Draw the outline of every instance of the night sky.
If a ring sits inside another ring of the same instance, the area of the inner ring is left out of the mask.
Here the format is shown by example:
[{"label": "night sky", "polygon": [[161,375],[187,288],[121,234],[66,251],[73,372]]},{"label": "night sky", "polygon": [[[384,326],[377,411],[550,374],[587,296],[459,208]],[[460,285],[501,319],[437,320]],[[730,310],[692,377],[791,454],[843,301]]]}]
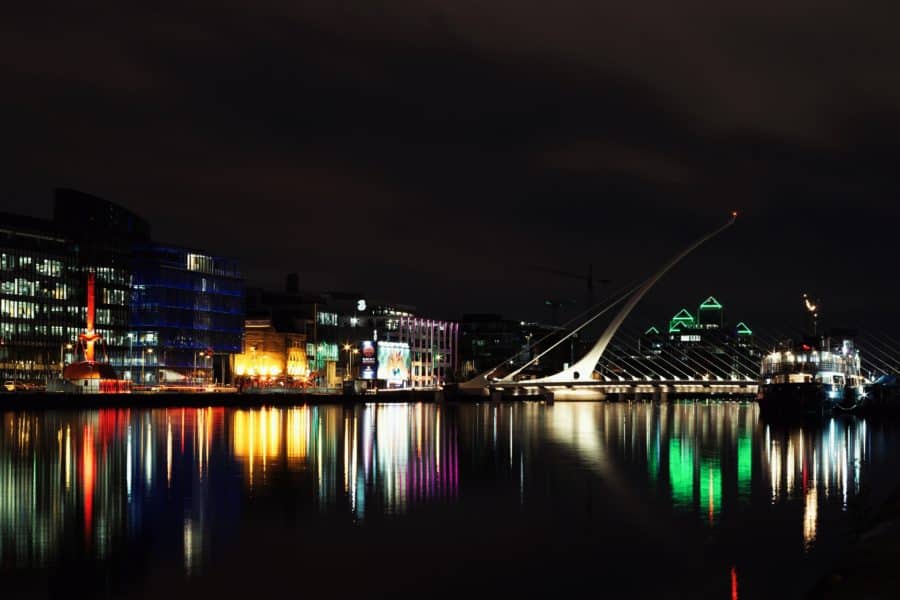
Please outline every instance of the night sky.
[{"label": "night sky", "polygon": [[258,0],[245,3],[116,3],[111,10],[88,3],[21,2],[5,8],[0,23],[0,209],[49,217],[53,187],[74,187],[119,203],[150,219],[157,239],[237,256],[249,282],[281,287],[284,273],[297,270],[306,289],[365,290],[369,297],[417,305],[421,313],[455,317],[467,311],[500,312],[515,318],[549,319],[545,298],[584,300],[583,283],[529,269],[535,266],[582,272],[592,262],[597,276],[621,283],[646,275],[682,246],[741,210],[739,223],[689,258],[648,296],[641,317],[661,319],[714,293],[732,316],[758,325],[799,319],[801,292],[821,296],[824,314],[847,326],[897,325],[900,114],[900,10],[896,1],[785,0],[781,2],[634,0],[617,4],[583,0],[403,0],[305,2]]}]

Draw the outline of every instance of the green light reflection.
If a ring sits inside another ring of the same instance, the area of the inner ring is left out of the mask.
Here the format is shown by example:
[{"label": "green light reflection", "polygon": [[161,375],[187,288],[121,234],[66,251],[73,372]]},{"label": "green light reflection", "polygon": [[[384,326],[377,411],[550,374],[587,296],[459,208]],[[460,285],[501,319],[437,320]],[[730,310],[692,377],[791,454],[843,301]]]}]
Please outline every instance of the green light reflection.
[{"label": "green light reflection", "polygon": [[673,504],[682,507],[690,507],[693,502],[693,466],[694,462],[693,453],[693,448],[686,444],[682,444],[681,439],[671,438],[669,446],[669,473],[672,490]]}]

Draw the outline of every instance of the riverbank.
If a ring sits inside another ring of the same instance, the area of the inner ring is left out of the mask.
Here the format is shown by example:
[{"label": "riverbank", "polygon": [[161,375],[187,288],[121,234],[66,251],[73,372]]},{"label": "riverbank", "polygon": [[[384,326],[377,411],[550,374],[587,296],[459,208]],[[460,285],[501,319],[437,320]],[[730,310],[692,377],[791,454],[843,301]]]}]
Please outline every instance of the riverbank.
[{"label": "riverbank", "polygon": [[307,404],[356,404],[362,402],[432,402],[444,400],[442,392],[433,390],[382,390],[375,394],[356,394],[293,392],[277,393],[197,392],[193,393],[173,392],[118,394],[76,394],[35,392],[7,393],[0,395],[0,410],[11,409],[108,408],[198,407],[215,406],[234,407],[287,406]]},{"label": "riverbank", "polygon": [[822,578],[810,594],[810,598],[824,600],[865,599],[892,599],[900,597],[900,570],[897,566],[897,559],[900,555],[900,488],[897,488],[879,509],[861,525],[856,541],[850,545],[834,568]]}]

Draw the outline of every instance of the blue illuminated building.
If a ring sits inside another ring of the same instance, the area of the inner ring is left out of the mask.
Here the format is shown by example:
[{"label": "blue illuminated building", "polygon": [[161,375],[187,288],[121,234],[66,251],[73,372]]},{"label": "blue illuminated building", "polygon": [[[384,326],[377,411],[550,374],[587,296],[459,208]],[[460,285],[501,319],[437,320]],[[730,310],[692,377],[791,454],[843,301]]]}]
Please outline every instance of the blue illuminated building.
[{"label": "blue illuminated building", "polygon": [[165,384],[230,382],[233,355],[240,352],[243,321],[243,284],[236,261],[205,252],[153,242],[150,223],[120,205],[77,190],[59,189],[54,192],[52,220],[0,212],[0,377],[25,384],[48,385],[51,379],[61,378],[64,365],[79,360],[77,336],[85,330],[87,273],[96,274],[96,331],[103,337],[98,350],[101,362],[108,362],[123,379]]},{"label": "blue illuminated building", "polygon": [[149,383],[173,383],[182,382],[207,383],[227,381],[230,377],[230,356],[241,351],[243,319],[243,284],[236,260],[202,253],[195,250],[159,244],[148,244],[135,248],[132,266],[133,287],[131,304],[132,364],[144,372],[131,374],[132,379]]}]

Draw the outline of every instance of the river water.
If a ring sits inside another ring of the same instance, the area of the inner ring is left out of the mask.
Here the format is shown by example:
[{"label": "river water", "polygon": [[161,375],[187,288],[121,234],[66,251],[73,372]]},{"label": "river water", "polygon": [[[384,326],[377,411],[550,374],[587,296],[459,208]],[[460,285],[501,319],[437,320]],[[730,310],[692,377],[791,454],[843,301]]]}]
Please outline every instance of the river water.
[{"label": "river water", "polygon": [[754,403],[725,402],[643,403],[536,403],[319,405],[284,408],[184,408],[5,412],[0,443],[0,585],[3,597],[258,598],[326,594],[332,597],[554,596],[579,592],[616,597],[753,598],[796,597],[807,591],[871,511],[898,485],[900,427],[848,417],[788,426],[763,422]]}]

